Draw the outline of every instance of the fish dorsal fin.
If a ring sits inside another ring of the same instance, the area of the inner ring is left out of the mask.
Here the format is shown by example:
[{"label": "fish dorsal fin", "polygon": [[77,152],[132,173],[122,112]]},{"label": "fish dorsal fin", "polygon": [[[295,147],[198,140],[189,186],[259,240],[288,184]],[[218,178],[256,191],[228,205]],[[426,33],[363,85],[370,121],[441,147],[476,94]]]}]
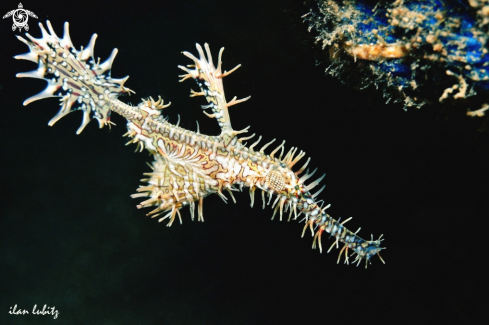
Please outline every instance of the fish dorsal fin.
[{"label": "fish dorsal fin", "polygon": [[240,131],[233,130],[231,124],[228,109],[231,106],[248,100],[251,96],[237,100],[235,96],[230,102],[226,101],[223,85],[222,78],[230,74],[240,67],[240,64],[231,70],[222,72],[221,67],[222,62],[221,59],[224,48],[220,49],[217,68],[214,66],[209,46],[206,42],[204,45],[207,56],[207,58],[201,46],[197,42],[196,47],[199,54],[199,58],[188,52],[183,52],[184,55],[194,61],[194,65],[182,66],[178,67],[188,73],[181,76],[181,82],[189,78],[195,79],[201,91],[197,92],[192,90],[190,95],[191,97],[200,96],[204,96],[209,104],[201,106],[204,110],[209,108],[212,109],[212,115],[204,111],[204,113],[211,118],[216,118],[221,128],[221,136],[226,147],[234,139],[237,134],[247,132],[247,129]]}]

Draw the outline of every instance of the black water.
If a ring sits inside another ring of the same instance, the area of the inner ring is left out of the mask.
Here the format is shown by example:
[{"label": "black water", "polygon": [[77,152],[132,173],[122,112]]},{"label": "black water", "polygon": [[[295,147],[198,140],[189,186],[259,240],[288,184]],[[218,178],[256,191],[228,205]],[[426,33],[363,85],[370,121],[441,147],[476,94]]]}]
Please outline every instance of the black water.
[{"label": "black water", "polygon": [[[201,113],[202,98],[188,98],[189,88],[197,88],[192,81],[178,84],[178,64],[190,64],[180,51],[195,52],[195,42],[208,42],[216,58],[220,47],[225,46],[223,65],[228,71],[240,62],[243,66],[224,81],[227,98],[252,96],[248,102],[229,108],[235,130],[251,125],[251,130],[267,139],[287,139],[286,147],[299,146],[312,158],[311,165],[326,173],[326,188],[320,197],[331,204],[331,216],[354,219],[348,223],[353,230],[361,226],[364,237],[384,235],[387,249],[382,253],[386,266],[376,257],[368,269],[336,264],[337,252],[322,255],[311,249],[312,237],[300,238],[303,224],[271,221],[272,209],[261,210],[261,200],[251,209],[248,193],[236,194],[238,204],[225,204],[216,196],[204,199],[205,223],[190,222],[189,212],[183,211],[184,222],[168,228],[134,207],[139,202],[128,197],[135,191],[151,157],[124,145],[125,121],[114,116],[115,128],[99,130],[94,121],[78,137],[75,133],[81,120],[81,112],[65,117],[52,128],[46,124],[58,109],[57,99],[44,100],[22,107],[23,100],[43,89],[43,81],[14,78],[16,73],[35,69],[35,63],[15,61],[12,56],[25,52],[27,47],[15,39],[10,18],[0,21],[0,136],[0,324],[351,324],[360,323],[395,324],[479,324],[483,302],[476,298],[485,279],[481,261],[485,259],[485,225],[489,211],[489,135],[486,118],[475,119],[464,116],[467,108],[434,106],[404,111],[401,106],[389,105],[373,90],[357,91],[324,74],[327,64],[315,64],[323,59],[300,17],[308,11],[308,7],[296,1],[212,1],[110,2],[24,2],[24,8],[33,11],[40,19],[29,18],[30,34],[40,37],[37,22],[49,19],[60,36],[63,22],[69,20],[73,44],[86,46],[92,33],[99,33],[95,54],[105,60],[114,46],[120,49],[112,71],[114,77],[131,76],[127,84],[137,95],[121,99],[136,105],[140,98],[161,95],[173,105],[164,111],[174,123],[180,114],[183,127],[195,130],[198,119],[203,133],[218,134],[217,123]],[[57,320],[50,315],[31,315],[34,304],[39,310],[45,304],[59,312]],[[5,1],[0,6],[2,14],[16,8],[18,3]],[[30,315],[10,315],[12,306],[30,311]],[[332,241],[324,237],[323,244],[328,248]]]}]

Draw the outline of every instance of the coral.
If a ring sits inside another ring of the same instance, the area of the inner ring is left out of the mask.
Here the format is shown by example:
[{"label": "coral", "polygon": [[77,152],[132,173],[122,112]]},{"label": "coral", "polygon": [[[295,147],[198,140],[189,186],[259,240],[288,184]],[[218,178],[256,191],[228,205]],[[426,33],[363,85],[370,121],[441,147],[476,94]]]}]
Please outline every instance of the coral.
[{"label": "coral", "polygon": [[[447,2],[443,0],[397,1],[391,4],[380,2],[374,7],[359,1],[340,1],[328,0],[318,2],[318,6],[302,17],[309,23],[309,31],[313,30],[317,33],[316,40],[325,49],[331,63],[326,72],[336,76],[344,82],[362,88],[372,86],[383,89],[385,97],[396,102],[403,102],[406,107],[414,106],[419,107],[428,103],[466,100],[469,97],[475,97],[479,105],[483,103],[483,96],[489,92],[489,60],[487,44],[487,33],[489,18],[488,0],[470,0],[468,4],[460,1]],[[483,111],[479,110],[468,115],[483,115]]]}]

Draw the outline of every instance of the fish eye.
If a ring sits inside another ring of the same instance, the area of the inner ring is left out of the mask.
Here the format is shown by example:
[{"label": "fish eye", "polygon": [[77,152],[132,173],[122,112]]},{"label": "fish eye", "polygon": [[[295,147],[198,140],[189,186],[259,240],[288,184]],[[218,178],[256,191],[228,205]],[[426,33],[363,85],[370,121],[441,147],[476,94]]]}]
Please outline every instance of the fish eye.
[{"label": "fish eye", "polygon": [[269,187],[273,190],[277,192],[279,192],[283,190],[285,186],[285,181],[284,177],[277,171],[273,170],[266,175],[266,181]]}]

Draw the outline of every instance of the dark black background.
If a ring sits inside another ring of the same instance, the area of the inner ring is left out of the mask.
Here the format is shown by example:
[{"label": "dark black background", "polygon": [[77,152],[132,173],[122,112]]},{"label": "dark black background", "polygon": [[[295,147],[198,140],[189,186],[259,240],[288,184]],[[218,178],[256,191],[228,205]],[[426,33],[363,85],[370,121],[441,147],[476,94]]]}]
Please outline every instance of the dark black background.
[{"label": "dark black background", "polygon": [[[326,172],[327,187],[320,197],[332,205],[329,211],[335,218],[355,217],[348,224],[353,231],[361,225],[363,237],[385,235],[384,266],[376,256],[368,269],[336,263],[337,252],[326,254],[311,250],[312,237],[300,238],[303,224],[271,221],[272,209],[261,210],[261,200],[251,209],[248,193],[237,193],[237,204],[224,204],[217,195],[204,199],[205,223],[191,222],[188,211],[183,211],[184,223],[167,228],[134,207],[139,201],[130,198],[152,158],[145,153],[134,153],[134,146],[124,147],[125,119],[114,117],[117,128],[99,130],[96,122],[91,122],[81,135],[74,134],[81,120],[81,113],[73,113],[49,128],[47,122],[58,110],[57,99],[41,100],[24,107],[21,102],[44,88],[44,81],[14,78],[16,73],[36,69],[34,63],[12,59],[28,48],[14,37],[11,18],[0,21],[0,324],[322,324],[481,324],[483,301],[479,295],[488,272],[482,267],[487,247],[484,224],[489,213],[489,135],[486,118],[466,118],[467,107],[452,108],[433,106],[403,111],[402,106],[387,105],[375,90],[356,91],[325,75],[318,48],[300,17],[309,10],[301,1],[164,1],[158,3],[117,1],[79,2],[23,1],[24,8],[33,11],[40,19],[29,18],[30,34],[40,37],[37,23],[49,19],[60,37],[64,20],[70,22],[73,44],[86,46],[92,33],[99,33],[95,55],[105,59],[114,46],[120,48],[112,72],[114,77],[131,76],[127,84],[137,95],[120,99],[137,105],[140,98],[161,95],[173,105],[164,111],[175,124],[180,113],[182,126],[194,130],[198,119],[203,133],[218,134],[217,123],[201,113],[202,98],[188,98],[190,88],[197,88],[191,80],[179,85],[177,65],[190,63],[181,51],[195,52],[195,42],[209,42],[215,58],[221,45],[226,47],[222,61],[227,71],[239,63],[243,66],[225,80],[226,98],[252,96],[249,101],[229,109],[235,130],[249,126],[266,140],[287,139],[287,145],[303,148],[322,174]],[[59,317],[29,315],[15,316],[7,314],[13,305],[30,310],[35,304],[53,306],[60,312]],[[17,7],[17,2],[4,0],[0,6],[1,15]],[[322,244],[328,248],[332,241],[324,237]]]}]

